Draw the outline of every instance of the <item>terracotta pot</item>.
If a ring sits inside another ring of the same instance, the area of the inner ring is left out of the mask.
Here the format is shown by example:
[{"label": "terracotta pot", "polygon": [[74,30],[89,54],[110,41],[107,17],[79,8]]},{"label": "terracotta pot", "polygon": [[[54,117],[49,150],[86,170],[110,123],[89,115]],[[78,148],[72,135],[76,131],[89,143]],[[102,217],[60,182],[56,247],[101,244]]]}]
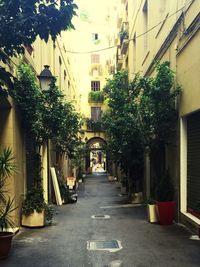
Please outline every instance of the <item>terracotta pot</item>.
[{"label": "terracotta pot", "polygon": [[169,201],[167,202],[157,202],[157,206],[159,218],[159,221],[161,225],[168,225],[172,224],[173,220],[174,220],[175,214],[176,203],[173,201]]},{"label": "terracotta pot", "polygon": [[14,233],[10,232],[0,232],[0,259],[4,259],[8,257],[11,246],[13,235],[14,237]]}]

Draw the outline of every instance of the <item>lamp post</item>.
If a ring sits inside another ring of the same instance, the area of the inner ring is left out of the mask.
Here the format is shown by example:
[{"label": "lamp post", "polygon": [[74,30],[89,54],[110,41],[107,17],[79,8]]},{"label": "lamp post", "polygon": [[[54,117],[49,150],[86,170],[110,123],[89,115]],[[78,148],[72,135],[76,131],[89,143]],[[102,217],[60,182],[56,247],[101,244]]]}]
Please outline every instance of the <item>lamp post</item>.
[{"label": "lamp post", "polygon": [[37,76],[40,82],[40,87],[42,90],[43,91],[48,91],[49,89],[50,84],[51,82],[54,78],[54,77],[49,69],[49,66],[48,65],[44,65],[44,69],[41,71],[40,75]]},{"label": "lamp post", "polygon": [[[40,75],[37,76],[39,80],[40,84],[40,87],[43,92],[48,91],[50,87],[50,84],[54,78],[54,77],[49,69],[49,67],[48,65],[44,65],[44,69],[41,71]],[[47,141],[47,169],[46,176],[47,174],[46,184],[44,180],[43,183],[44,188],[46,188],[48,192],[45,192],[44,195],[45,200],[48,201],[48,198],[51,198],[52,192],[50,180],[50,175],[51,159],[50,155],[51,143],[49,138]]]}]

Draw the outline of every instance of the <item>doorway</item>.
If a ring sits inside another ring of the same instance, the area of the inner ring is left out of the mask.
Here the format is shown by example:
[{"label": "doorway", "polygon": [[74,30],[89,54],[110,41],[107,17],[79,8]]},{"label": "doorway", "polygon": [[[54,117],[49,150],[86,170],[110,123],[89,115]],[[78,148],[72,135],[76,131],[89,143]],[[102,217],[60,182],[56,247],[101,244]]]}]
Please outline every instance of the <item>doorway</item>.
[{"label": "doorway", "polygon": [[102,138],[96,137],[91,139],[87,142],[88,149],[89,147],[89,152],[86,161],[86,168],[90,170],[90,172],[95,173],[99,173],[106,172],[107,170],[107,158],[105,148],[106,142]]}]

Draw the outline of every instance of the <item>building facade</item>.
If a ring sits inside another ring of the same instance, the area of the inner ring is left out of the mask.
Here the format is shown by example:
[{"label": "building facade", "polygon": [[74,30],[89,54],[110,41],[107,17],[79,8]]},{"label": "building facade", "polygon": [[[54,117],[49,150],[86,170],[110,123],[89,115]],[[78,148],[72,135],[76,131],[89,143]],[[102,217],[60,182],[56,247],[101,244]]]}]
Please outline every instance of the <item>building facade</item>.
[{"label": "building facade", "polygon": [[149,76],[154,75],[153,66],[155,61],[170,61],[170,66],[175,72],[176,78],[176,82],[182,86],[183,90],[180,97],[177,101],[177,109],[179,113],[179,118],[176,139],[173,144],[166,149],[165,162],[166,167],[170,166],[171,171],[176,189],[177,212],[177,220],[186,224],[198,231],[200,223],[199,206],[200,197],[199,190],[200,186],[199,151],[200,147],[199,114],[200,105],[199,101],[200,69],[200,60],[198,50],[200,42],[200,1],[178,0],[179,1],[167,0],[160,1],[144,0],[139,1],[131,0],[122,0],[118,15],[118,28],[119,33],[116,65],[119,70],[125,67],[128,71],[131,80],[136,73],[140,72],[141,74]]},{"label": "building facade", "polygon": [[[15,206],[18,207],[13,213],[13,218],[16,226],[20,226],[21,210],[21,204],[27,191],[29,184],[28,176],[29,170],[32,166],[28,163],[29,151],[29,147],[23,127],[22,128],[23,115],[18,108],[10,96],[2,96],[0,99],[0,145],[1,149],[8,147],[12,149],[15,159],[15,163],[17,168],[17,172],[13,174],[11,178],[6,185],[10,196],[14,196]],[[76,83],[71,67],[72,61],[66,53],[67,39],[61,37],[54,43],[51,41],[45,43],[38,38],[34,44],[30,47],[25,47],[25,51],[23,56],[19,58],[13,58],[7,61],[5,68],[15,76],[17,76],[17,67],[21,61],[25,62],[31,66],[36,75],[39,75],[44,68],[44,65],[49,65],[52,75],[57,78],[57,84],[64,94],[67,101],[72,101],[78,111],[79,110],[78,103]],[[49,146],[45,144],[41,148],[42,170],[42,174],[45,202],[51,202],[52,198],[50,171],[49,172],[50,167],[56,167],[61,172],[63,176],[69,176],[72,172],[70,162],[68,158],[56,154],[53,145]]]},{"label": "building facade", "polygon": [[[82,139],[90,151],[85,160],[85,170],[89,172],[97,170],[97,166],[102,170],[106,170],[106,154],[103,147],[106,142],[105,130],[102,126],[102,119],[106,106],[104,101],[103,90],[107,78],[111,77],[115,70],[115,49],[114,45],[115,39],[115,27],[113,27],[113,22],[115,26],[116,15],[115,8],[116,1],[109,1],[106,3],[90,1],[86,1],[83,5],[80,0],[79,7],[79,16],[74,21],[74,23],[76,30],[70,34],[71,53],[75,59],[76,64],[76,68],[79,72],[78,86],[80,109],[80,113],[82,114],[84,123],[83,128],[84,135]],[[99,15],[93,11],[99,9]],[[88,2],[88,10],[84,9]]]}]

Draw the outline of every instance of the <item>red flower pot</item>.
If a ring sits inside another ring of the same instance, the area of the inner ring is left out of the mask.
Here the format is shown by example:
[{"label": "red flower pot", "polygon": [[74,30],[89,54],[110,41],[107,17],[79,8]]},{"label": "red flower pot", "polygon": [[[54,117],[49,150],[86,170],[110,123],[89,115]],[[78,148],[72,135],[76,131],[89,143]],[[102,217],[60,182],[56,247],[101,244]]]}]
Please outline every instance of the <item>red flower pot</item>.
[{"label": "red flower pot", "polygon": [[7,258],[9,253],[12,241],[12,239],[14,235],[14,233],[10,232],[0,232],[0,259],[2,259]]},{"label": "red flower pot", "polygon": [[168,225],[172,224],[173,220],[175,216],[175,213],[176,205],[175,201],[170,201],[168,202],[157,202],[157,206],[159,218],[159,221],[161,225]]}]

